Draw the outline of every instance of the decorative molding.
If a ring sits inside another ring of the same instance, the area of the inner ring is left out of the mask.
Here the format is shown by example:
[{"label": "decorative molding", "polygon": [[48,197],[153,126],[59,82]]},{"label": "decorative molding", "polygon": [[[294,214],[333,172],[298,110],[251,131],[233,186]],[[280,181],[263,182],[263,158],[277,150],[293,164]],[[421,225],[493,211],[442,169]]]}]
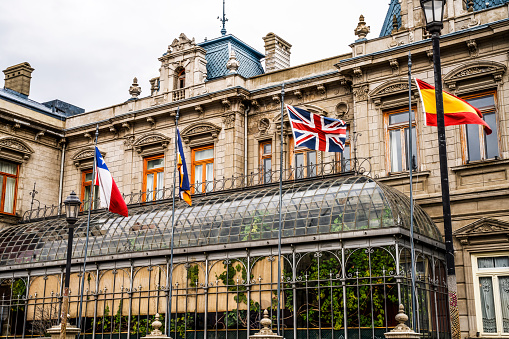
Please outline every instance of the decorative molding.
[{"label": "decorative molding", "polygon": [[20,139],[12,137],[4,137],[0,139],[0,157],[5,159],[12,160],[18,162],[26,162],[31,156],[35,151],[24,142]]},{"label": "decorative molding", "polygon": [[132,146],[137,153],[143,156],[149,155],[151,154],[164,152],[167,147],[171,141],[171,139],[161,133],[153,132],[141,136],[132,143]]},{"label": "decorative molding", "polygon": [[426,49],[426,54],[428,58],[428,60],[431,64],[433,61],[433,51],[432,49],[428,49],[427,51]]},{"label": "decorative molding", "polygon": [[235,112],[229,112],[227,113],[222,115],[222,120],[225,129],[230,129],[234,127],[235,126],[236,114]]},{"label": "decorative molding", "polygon": [[151,125],[150,126],[151,129],[155,129],[156,125],[156,122],[154,118],[152,117],[148,117],[146,118],[147,122]]},{"label": "decorative molding", "polygon": [[259,103],[258,100],[255,99],[251,101],[251,106],[256,109],[257,108],[259,107]]},{"label": "decorative molding", "polygon": [[[382,105],[382,101],[387,97],[398,95],[404,95],[408,96],[408,80],[402,79],[398,79],[386,82],[385,82],[377,87],[369,93],[369,96],[376,106]],[[414,83],[412,83],[412,91],[416,91],[416,87]]]},{"label": "decorative molding", "polygon": [[[90,168],[93,166],[93,160],[94,156],[95,148],[90,146],[88,147],[82,148],[75,153],[72,157],[73,162],[75,166],[79,169],[83,169]],[[105,152],[100,152],[103,157],[107,154]]]},{"label": "decorative molding", "polygon": [[271,125],[270,120],[267,118],[263,118],[258,121],[258,126],[259,134],[262,135],[267,135],[270,129]]},{"label": "decorative molding", "polygon": [[222,128],[216,125],[209,122],[199,122],[188,126],[182,130],[181,135],[183,141],[187,144],[200,144],[214,142],[217,138]]},{"label": "decorative molding", "polygon": [[492,77],[493,85],[502,80],[502,76],[506,71],[507,67],[504,64],[492,61],[484,61],[472,61],[457,67],[444,76],[444,83],[452,90],[456,90],[458,83],[464,81],[481,77],[490,76]]},{"label": "decorative molding", "polygon": [[485,217],[460,228],[453,232],[454,237],[460,240],[463,245],[470,245],[472,242],[487,243],[486,237],[490,237],[499,241],[509,242],[509,222],[491,218],[487,218]]},{"label": "decorative molding", "polygon": [[368,97],[368,93],[369,89],[367,85],[360,85],[362,86],[355,87],[353,90],[355,101],[362,101],[367,100]]},{"label": "decorative molding", "polygon": [[45,135],[45,131],[38,131],[40,132],[36,133],[34,140],[37,141],[39,141],[40,138]]},{"label": "decorative molding", "polygon": [[345,102],[339,102],[336,106],[335,108],[337,117],[342,120],[345,120],[347,115],[349,111],[349,107],[347,103]]},{"label": "decorative molding", "polygon": [[124,143],[123,141],[126,150],[131,150],[133,148],[133,144],[135,137],[132,135],[128,135],[124,137]]}]

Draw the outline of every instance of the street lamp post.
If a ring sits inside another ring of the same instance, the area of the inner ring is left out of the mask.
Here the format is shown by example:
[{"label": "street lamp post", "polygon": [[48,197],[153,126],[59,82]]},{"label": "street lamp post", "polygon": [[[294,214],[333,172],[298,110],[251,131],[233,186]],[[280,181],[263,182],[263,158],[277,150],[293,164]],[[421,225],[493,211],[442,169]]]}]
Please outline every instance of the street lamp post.
[{"label": "street lamp post", "polygon": [[78,215],[81,203],[80,199],[77,196],[73,190],[72,193],[68,196],[64,202],[66,215],[66,220],[68,224],[68,234],[67,255],[65,277],[63,294],[62,307],[60,339],[66,339],[66,329],[68,320],[67,320],[69,301],[69,291],[70,277],[71,263],[73,239],[74,224],[78,221]]}]

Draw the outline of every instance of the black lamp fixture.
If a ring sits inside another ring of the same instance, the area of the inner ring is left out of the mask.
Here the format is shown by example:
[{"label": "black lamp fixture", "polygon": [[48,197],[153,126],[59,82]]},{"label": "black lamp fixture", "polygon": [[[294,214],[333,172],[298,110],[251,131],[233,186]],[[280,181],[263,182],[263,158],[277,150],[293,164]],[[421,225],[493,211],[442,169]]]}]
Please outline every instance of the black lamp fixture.
[{"label": "black lamp fixture", "polygon": [[446,0],[420,0],[421,8],[422,6],[425,16],[426,24],[426,28],[428,32],[432,34],[436,33],[440,34],[440,31],[443,27],[443,18],[444,8]]},{"label": "black lamp fixture", "polygon": [[66,214],[66,220],[69,225],[72,225],[76,223],[78,219],[78,214],[80,210],[81,201],[80,200],[74,191],[72,191],[72,193],[66,198],[64,202]]}]

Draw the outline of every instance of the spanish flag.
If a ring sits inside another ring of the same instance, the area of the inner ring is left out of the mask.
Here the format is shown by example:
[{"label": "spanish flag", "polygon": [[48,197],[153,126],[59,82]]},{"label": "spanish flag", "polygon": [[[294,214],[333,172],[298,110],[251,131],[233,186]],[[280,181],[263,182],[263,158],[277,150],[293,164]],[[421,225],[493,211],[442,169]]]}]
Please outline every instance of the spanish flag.
[{"label": "spanish flag", "polygon": [[[492,131],[487,123],[483,119],[480,111],[465,101],[447,92],[443,91],[443,102],[445,126],[468,124],[476,124],[483,125],[486,133],[488,135],[492,133]],[[435,93],[435,88],[426,82],[416,79],[416,81],[424,108],[426,124],[428,126],[437,126],[436,104]]]},{"label": "spanish flag", "polygon": [[180,134],[177,128],[177,139],[178,137],[177,144],[177,168],[179,172],[179,194],[180,198],[187,202],[190,206],[192,205],[191,196],[191,191],[190,184],[187,172],[187,168],[184,155]]}]

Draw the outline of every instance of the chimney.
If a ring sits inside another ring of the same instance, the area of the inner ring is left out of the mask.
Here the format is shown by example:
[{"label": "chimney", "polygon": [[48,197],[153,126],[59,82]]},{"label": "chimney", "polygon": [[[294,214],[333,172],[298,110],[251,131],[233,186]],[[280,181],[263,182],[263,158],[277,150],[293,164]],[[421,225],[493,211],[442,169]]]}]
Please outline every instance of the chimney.
[{"label": "chimney", "polygon": [[265,64],[266,72],[269,72],[290,67],[290,50],[292,45],[273,33],[268,33],[263,39],[265,43]]},{"label": "chimney", "polygon": [[5,84],[4,88],[17,92],[25,96],[28,96],[30,91],[31,74],[34,70],[27,61],[13,66],[9,67],[3,71],[5,75]]}]

